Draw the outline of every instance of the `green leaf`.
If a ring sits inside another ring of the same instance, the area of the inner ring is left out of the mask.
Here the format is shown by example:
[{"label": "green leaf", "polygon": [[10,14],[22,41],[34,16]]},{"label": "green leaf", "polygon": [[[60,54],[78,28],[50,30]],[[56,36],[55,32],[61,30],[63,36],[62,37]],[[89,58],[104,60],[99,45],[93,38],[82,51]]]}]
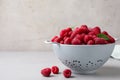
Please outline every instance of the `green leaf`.
[{"label": "green leaf", "polygon": [[109,40],[109,37],[106,35],[101,33],[97,35],[97,37],[102,38],[106,39],[104,40]]}]

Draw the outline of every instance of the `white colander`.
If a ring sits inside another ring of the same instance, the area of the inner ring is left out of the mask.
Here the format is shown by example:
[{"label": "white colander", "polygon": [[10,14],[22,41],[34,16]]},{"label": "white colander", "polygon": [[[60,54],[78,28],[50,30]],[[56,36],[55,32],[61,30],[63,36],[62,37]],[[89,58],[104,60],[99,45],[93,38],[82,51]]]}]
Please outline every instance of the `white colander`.
[{"label": "white colander", "polygon": [[108,60],[111,55],[115,45],[115,43],[102,45],[71,45],[59,44],[53,43],[53,49],[55,53],[62,63],[71,69],[74,73],[87,74],[95,72],[98,68],[99,68]]}]

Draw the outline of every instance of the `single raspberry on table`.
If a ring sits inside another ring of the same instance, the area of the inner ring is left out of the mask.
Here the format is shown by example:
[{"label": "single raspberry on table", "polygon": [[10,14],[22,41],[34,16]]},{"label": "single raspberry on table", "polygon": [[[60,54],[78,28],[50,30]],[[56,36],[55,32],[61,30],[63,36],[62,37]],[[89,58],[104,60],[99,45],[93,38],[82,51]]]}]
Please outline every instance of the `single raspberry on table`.
[{"label": "single raspberry on table", "polygon": [[56,66],[52,66],[51,71],[52,69],[53,74],[58,74],[59,72],[59,68]]},{"label": "single raspberry on table", "polygon": [[72,73],[70,69],[65,69],[63,72],[64,77],[66,78],[70,78]]},{"label": "single raspberry on table", "polygon": [[45,68],[41,70],[41,74],[46,77],[49,77],[51,73],[51,69],[49,68]]}]

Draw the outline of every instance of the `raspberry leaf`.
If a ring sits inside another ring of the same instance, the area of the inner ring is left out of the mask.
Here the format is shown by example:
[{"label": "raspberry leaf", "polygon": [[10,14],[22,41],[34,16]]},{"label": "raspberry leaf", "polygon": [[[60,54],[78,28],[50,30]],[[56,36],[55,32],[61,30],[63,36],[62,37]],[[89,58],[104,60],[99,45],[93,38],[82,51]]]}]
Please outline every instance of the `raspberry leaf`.
[{"label": "raspberry leaf", "polygon": [[104,34],[100,33],[101,34],[97,34],[97,37],[102,38],[104,38],[106,40],[110,40],[108,36]]}]

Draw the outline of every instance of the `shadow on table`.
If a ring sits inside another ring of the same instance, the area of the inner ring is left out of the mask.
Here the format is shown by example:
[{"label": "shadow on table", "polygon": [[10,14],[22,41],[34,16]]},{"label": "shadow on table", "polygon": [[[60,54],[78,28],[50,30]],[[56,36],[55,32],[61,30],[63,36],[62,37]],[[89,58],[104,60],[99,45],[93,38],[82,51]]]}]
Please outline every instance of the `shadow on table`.
[{"label": "shadow on table", "polygon": [[120,67],[110,66],[105,66],[101,68],[96,72],[97,73],[93,76],[106,77],[113,77],[111,78],[116,77],[120,77]]}]

